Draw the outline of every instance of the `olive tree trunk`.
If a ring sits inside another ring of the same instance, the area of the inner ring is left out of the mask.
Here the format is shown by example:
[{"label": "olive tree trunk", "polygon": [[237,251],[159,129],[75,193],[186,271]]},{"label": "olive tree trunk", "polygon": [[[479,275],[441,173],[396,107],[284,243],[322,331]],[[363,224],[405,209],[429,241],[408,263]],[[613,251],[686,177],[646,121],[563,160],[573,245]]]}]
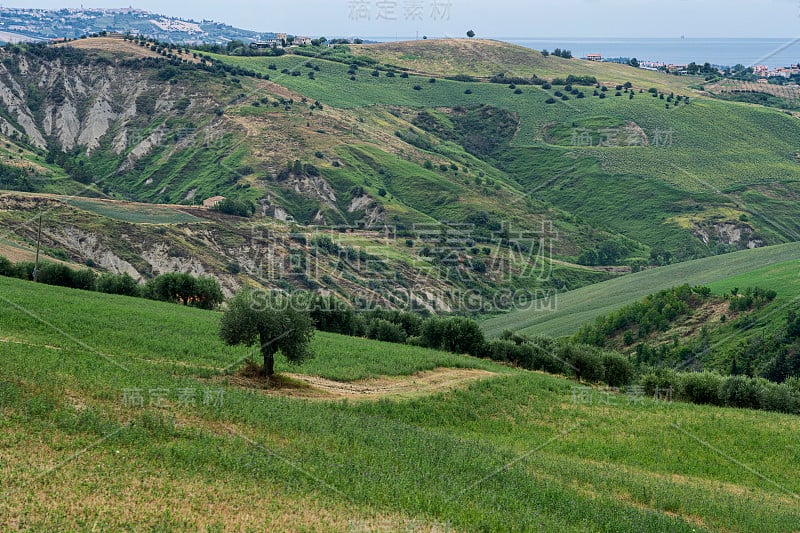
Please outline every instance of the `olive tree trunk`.
[{"label": "olive tree trunk", "polygon": [[259,339],[261,343],[261,351],[264,363],[263,365],[262,372],[265,376],[270,377],[274,375],[274,357],[277,350],[274,344],[274,339],[267,338],[262,334]]}]

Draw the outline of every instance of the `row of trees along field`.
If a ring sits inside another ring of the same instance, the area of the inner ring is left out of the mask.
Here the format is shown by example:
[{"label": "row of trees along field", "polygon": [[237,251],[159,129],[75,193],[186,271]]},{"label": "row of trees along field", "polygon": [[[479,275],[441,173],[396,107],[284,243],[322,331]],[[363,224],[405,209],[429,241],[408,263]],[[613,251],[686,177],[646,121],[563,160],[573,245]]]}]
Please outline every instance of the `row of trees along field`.
[{"label": "row of trees along field", "polygon": [[223,294],[218,283],[213,277],[197,277],[184,273],[165,273],[148,280],[144,285],[140,285],[128,273],[118,274],[106,273],[98,274],[89,268],[76,270],[59,263],[44,262],[38,265],[32,262],[23,262],[13,263],[0,255],[0,275],[52,285],[91,291],[137,297],[176,303],[206,309],[215,309],[223,302]]},{"label": "row of trees along field", "polygon": [[[259,345],[264,361],[261,373],[270,377],[274,372],[275,355],[280,351],[294,364],[313,356],[308,347],[315,329],[391,342],[406,343],[438,350],[487,358],[521,368],[568,376],[581,382],[604,383],[617,390],[636,391],[658,397],[668,390],[671,399],[733,407],[760,409],[800,414],[800,378],[792,377],[781,383],[740,375],[725,376],[710,372],[679,372],[663,368],[635,365],[628,356],[570,339],[554,339],[544,336],[530,338],[507,331],[498,339],[487,341],[476,321],[463,317],[421,316],[403,311],[379,309],[359,313],[335,298],[303,293],[286,294],[245,288],[230,302],[221,322],[220,335],[227,344]],[[661,294],[660,301],[673,299]],[[795,325],[800,323],[795,314]]]},{"label": "row of trees along field", "polygon": [[[423,316],[415,313],[380,308],[359,312],[337,298],[298,291],[291,293],[244,288],[228,301],[220,322],[220,336],[228,344],[258,345],[263,359],[262,373],[266,376],[274,375],[275,356],[280,352],[292,363],[298,364],[313,356],[309,345],[315,330],[368,338],[380,341],[411,344],[436,350],[487,358],[524,369],[564,375],[586,383],[603,383],[618,390],[636,387],[651,395],[667,389],[675,399],[697,403],[770,410],[800,414],[800,377],[793,374],[791,361],[785,357],[781,361],[780,383],[743,375],[724,376],[709,372],[679,372],[663,367],[635,364],[630,357],[602,347],[605,338],[633,325],[642,326],[649,321],[660,326],[691,311],[692,305],[711,297],[708,288],[684,285],[652,295],[586,327],[573,338],[553,339],[545,336],[529,337],[506,331],[497,339],[487,340],[477,322],[462,316]],[[162,274],[139,286],[128,274],[97,274],[90,269],[75,270],[58,263],[44,263],[37,268],[30,262],[13,263],[0,256],[0,275],[73,288],[149,298],[207,309],[216,309],[223,301],[221,290],[213,278],[196,277],[183,273]],[[765,305],[775,297],[772,291],[751,289],[729,295],[729,307],[732,312]],[[789,311],[783,341],[800,338],[800,313]]]}]

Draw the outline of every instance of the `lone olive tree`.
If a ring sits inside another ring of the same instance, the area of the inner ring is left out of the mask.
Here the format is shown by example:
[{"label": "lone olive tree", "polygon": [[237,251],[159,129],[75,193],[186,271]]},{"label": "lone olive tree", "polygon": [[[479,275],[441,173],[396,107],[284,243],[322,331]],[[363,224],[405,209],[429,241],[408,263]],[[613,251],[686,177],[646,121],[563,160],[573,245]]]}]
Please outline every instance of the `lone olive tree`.
[{"label": "lone olive tree", "polygon": [[468,38],[472,38],[476,35],[474,31],[472,30],[468,30],[467,33]]},{"label": "lone olive tree", "polygon": [[263,357],[262,374],[268,377],[274,375],[274,356],[280,350],[291,363],[298,364],[312,356],[309,345],[314,333],[314,329],[308,308],[307,298],[292,298],[280,293],[244,288],[230,301],[221,321],[220,337],[229,345],[243,344],[252,346],[258,343]]}]

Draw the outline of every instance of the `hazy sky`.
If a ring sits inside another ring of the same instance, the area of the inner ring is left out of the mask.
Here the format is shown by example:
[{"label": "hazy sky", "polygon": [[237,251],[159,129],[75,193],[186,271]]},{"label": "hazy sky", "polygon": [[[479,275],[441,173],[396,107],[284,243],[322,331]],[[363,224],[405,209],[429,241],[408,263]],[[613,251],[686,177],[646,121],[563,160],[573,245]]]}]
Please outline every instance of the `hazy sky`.
[{"label": "hazy sky", "polygon": [[[258,31],[279,31],[316,36],[423,36],[462,36],[468,28],[485,37],[677,37],[684,33],[688,37],[800,37],[800,0],[535,0],[531,1],[495,0],[309,0],[270,2],[247,0],[197,0],[190,2],[171,0],[138,0],[133,7],[184,18],[211,19]],[[48,8],[79,7],[81,0],[38,0],[27,2],[0,0],[2,6]],[[131,0],[83,1],[85,7],[126,7]]]}]

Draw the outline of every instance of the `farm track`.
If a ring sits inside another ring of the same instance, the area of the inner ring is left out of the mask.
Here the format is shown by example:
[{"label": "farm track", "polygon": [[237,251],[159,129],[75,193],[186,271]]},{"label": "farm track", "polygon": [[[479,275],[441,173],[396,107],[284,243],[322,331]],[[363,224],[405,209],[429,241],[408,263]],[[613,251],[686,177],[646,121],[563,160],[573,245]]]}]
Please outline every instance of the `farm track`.
[{"label": "farm track", "polygon": [[[386,376],[350,382],[341,382],[315,376],[287,373],[283,374],[291,383],[263,389],[265,394],[320,400],[375,400],[385,398],[408,398],[439,393],[465,387],[475,381],[499,376],[487,370],[452,368],[439,368],[431,371],[420,372],[410,376]],[[264,387],[263,380],[242,376],[228,377],[229,384],[247,387]]]}]

